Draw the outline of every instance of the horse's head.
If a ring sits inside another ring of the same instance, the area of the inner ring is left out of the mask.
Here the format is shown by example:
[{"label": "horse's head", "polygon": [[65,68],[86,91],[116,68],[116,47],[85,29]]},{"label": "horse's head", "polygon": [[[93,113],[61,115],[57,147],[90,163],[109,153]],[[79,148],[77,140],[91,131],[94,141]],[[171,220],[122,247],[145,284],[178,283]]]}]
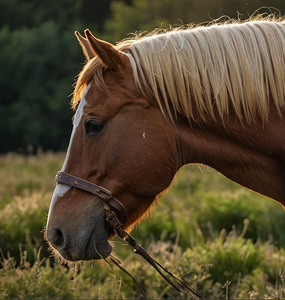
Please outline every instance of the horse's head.
[{"label": "horse's head", "polygon": [[[123,204],[129,215],[123,229],[130,230],[143,217],[155,200],[170,184],[177,170],[176,147],[172,125],[162,114],[160,109],[144,97],[138,90],[134,81],[132,67],[128,56],[122,51],[110,44],[95,38],[90,32],[86,31],[86,39],[77,34],[78,39],[88,60],[87,64],[79,77],[75,91],[75,99],[82,89],[81,99],[77,104],[72,133],[67,154],[62,171],[103,187],[111,191],[113,196]],[[65,259],[73,261],[78,260],[100,259],[109,255],[113,249],[108,240],[114,236],[113,229],[105,222],[106,218],[102,200],[97,196],[85,191],[60,183],[55,188],[50,207],[46,231],[46,237],[51,246]]]}]

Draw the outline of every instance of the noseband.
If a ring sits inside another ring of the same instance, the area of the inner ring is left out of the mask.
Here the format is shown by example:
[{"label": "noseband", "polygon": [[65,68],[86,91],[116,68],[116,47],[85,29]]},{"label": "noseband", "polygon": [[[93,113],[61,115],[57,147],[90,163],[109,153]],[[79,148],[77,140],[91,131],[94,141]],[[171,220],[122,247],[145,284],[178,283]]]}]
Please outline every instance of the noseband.
[{"label": "noseband", "polygon": [[[120,201],[113,197],[111,192],[107,189],[101,186],[92,183],[77,177],[61,171],[59,172],[58,172],[55,178],[55,182],[68,185],[85,191],[95,195],[105,202],[103,203],[108,205],[115,211],[118,218],[123,225],[126,222],[127,218],[127,212],[124,206]],[[104,205],[105,209],[106,209],[107,205]]]},{"label": "noseband", "polygon": [[[197,299],[205,299],[186,284],[167,270],[149,255],[145,249],[139,244],[136,241],[133,237],[122,228],[123,224],[127,221],[127,212],[123,204],[113,196],[109,190],[103,187],[69,174],[59,170],[55,178],[56,182],[68,185],[90,193],[100,198],[103,202],[106,215],[106,219],[118,237],[133,247],[134,252],[140,255],[149,262],[163,278],[178,291]],[[144,291],[140,284],[136,280],[121,264],[120,261],[111,257],[111,261],[132,278],[139,288],[142,294],[144,299],[147,299]],[[163,271],[177,281],[177,285],[173,282],[161,272]]]}]

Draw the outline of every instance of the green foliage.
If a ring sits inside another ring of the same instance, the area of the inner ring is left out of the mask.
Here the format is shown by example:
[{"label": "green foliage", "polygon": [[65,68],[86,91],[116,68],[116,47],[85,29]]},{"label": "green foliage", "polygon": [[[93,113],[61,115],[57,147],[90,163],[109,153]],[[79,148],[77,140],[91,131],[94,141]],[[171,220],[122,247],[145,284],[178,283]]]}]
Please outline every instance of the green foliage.
[{"label": "green foliage", "polygon": [[[250,1],[238,0],[231,1],[227,0],[205,1],[195,0],[162,0],[158,1],[148,0],[126,0],[122,1],[114,0],[43,0],[39,1],[29,0],[0,0],[0,64],[1,68],[0,79],[1,100],[0,105],[0,134],[2,138],[0,145],[0,153],[15,151],[27,153],[36,153],[38,148],[58,150],[65,150],[70,136],[72,112],[69,108],[69,101],[68,97],[73,91],[74,78],[81,69],[84,58],[80,47],[74,35],[75,30],[82,31],[89,27],[95,35],[114,43],[137,31],[150,31],[157,27],[166,28],[182,24],[208,22],[225,14],[236,19],[241,14],[241,18],[246,18],[259,8],[269,3],[264,0],[254,0]],[[278,0],[271,0],[270,5],[284,12],[285,8],[285,2]],[[271,12],[267,8],[260,11]]]},{"label": "green foliage", "polygon": [[1,145],[1,152],[21,148],[26,151],[27,145],[40,146],[46,149],[53,143],[56,150],[66,148],[71,128],[71,120],[72,113],[69,107],[67,96],[72,92],[73,74],[78,73],[79,68],[75,68],[66,58],[80,60],[77,57],[80,53],[72,32],[59,33],[56,23],[50,21],[30,30],[22,29],[11,31],[6,27],[0,29],[0,46],[2,50],[0,56],[0,63],[6,71],[1,73],[0,82],[6,83],[1,89],[4,97],[0,104],[0,116],[1,122],[0,133],[4,141]]},{"label": "green foliage", "polygon": [[55,156],[51,153],[47,153],[43,155],[25,157],[13,154],[9,154],[0,158],[0,178],[2,183],[0,187],[0,247],[3,253],[7,254],[9,252],[15,259],[18,264],[20,259],[19,244],[26,251],[30,262],[33,263],[36,256],[35,249],[43,248],[42,256],[48,256],[47,251],[47,247],[43,240],[43,236],[41,231],[45,225],[49,204],[54,186],[54,182],[52,179],[61,166],[64,158],[63,154]]},{"label": "green foliage", "polygon": [[[242,188],[207,167],[187,166],[181,171],[169,193],[165,195],[151,217],[141,222],[132,234],[162,265],[189,284],[198,292],[211,299],[278,299],[285,298],[284,276],[285,272],[284,228],[285,214],[281,207],[273,201]],[[140,292],[132,280],[118,269],[104,262],[83,263],[66,266],[56,262],[51,258],[41,232],[46,223],[47,212],[54,186],[54,175],[61,166],[64,159],[64,154],[47,153],[36,156],[22,156],[11,154],[0,157],[0,181],[5,184],[0,186],[0,247],[1,251],[0,264],[0,299],[115,299],[140,299]],[[151,266],[147,265],[143,259],[135,255],[130,247],[122,245],[122,241],[114,239],[115,255],[120,258],[124,266],[142,285],[150,299],[184,299],[188,297],[177,292],[167,284]]]},{"label": "green foliage", "polygon": [[[144,241],[153,239],[170,239],[174,242],[178,232],[181,246],[186,247],[204,241],[205,238],[216,238],[222,230],[226,230],[227,234],[234,230],[239,234],[243,234],[245,238],[251,239],[255,242],[262,241],[270,241],[275,245],[285,247],[285,238],[283,231],[285,224],[284,212],[278,203],[267,198],[245,189],[230,181],[223,176],[213,171],[209,168],[193,166],[187,166],[178,175],[179,181],[172,187],[170,192],[163,198],[167,200],[167,205],[159,204],[158,207],[161,213],[157,215],[154,213],[155,217],[142,224],[146,228],[141,231]],[[152,232],[152,237],[147,235],[148,232]],[[162,232],[161,228],[161,223],[164,224]],[[172,229],[174,223],[176,230]]]}]

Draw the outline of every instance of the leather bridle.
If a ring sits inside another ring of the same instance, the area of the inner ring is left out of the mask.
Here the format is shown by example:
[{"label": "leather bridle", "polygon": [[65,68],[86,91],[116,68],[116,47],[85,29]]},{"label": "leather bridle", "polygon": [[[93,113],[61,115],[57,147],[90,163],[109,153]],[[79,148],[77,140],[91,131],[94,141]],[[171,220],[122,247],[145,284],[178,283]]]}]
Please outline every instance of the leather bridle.
[{"label": "leather bridle", "polygon": [[[185,283],[170,272],[150,256],[144,248],[139,244],[136,241],[132,236],[123,229],[123,225],[127,220],[127,211],[123,204],[113,196],[109,190],[101,186],[92,183],[62,171],[59,171],[55,178],[56,182],[68,185],[77,188],[95,195],[103,201],[103,203],[106,215],[106,219],[118,237],[130,245],[133,249],[135,253],[140,255],[149,262],[164,279],[178,291],[197,299],[205,299]],[[111,261],[132,278],[139,288],[142,294],[144,299],[147,299],[146,295],[142,287],[132,275],[122,266],[120,261],[111,257]],[[163,274],[161,270],[162,270],[176,280],[177,284],[173,283],[170,279]]]},{"label": "leather bridle", "polygon": [[120,201],[113,197],[111,192],[107,189],[103,187],[82,179],[70,174],[66,173],[62,171],[59,171],[56,176],[55,179],[56,182],[68,185],[85,191],[95,195],[101,199],[106,204],[110,206],[117,214],[119,220],[124,224],[127,220],[127,212],[124,206]]}]

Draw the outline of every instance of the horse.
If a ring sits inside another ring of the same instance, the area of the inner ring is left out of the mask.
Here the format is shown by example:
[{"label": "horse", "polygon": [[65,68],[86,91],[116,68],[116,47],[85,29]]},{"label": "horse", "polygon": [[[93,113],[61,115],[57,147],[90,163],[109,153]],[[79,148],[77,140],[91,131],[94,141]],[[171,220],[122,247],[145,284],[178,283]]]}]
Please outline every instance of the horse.
[{"label": "horse", "polygon": [[[285,109],[285,22],[282,18],[267,17],[256,17],[244,21],[236,20],[173,29],[125,39],[115,45],[97,38],[87,29],[84,38],[79,32],[75,33],[86,57],[87,62],[78,76],[72,99],[72,107],[76,110],[73,121],[73,128],[65,160],[57,179],[49,210],[45,236],[54,253],[66,261],[101,260],[112,255],[113,248],[111,240],[122,231],[130,233],[135,225],[152,212],[159,200],[169,189],[177,172],[186,164],[200,164],[209,166],[236,183],[279,202],[285,208],[285,122],[283,117]],[[119,226],[112,226],[110,220],[115,220]]]}]

